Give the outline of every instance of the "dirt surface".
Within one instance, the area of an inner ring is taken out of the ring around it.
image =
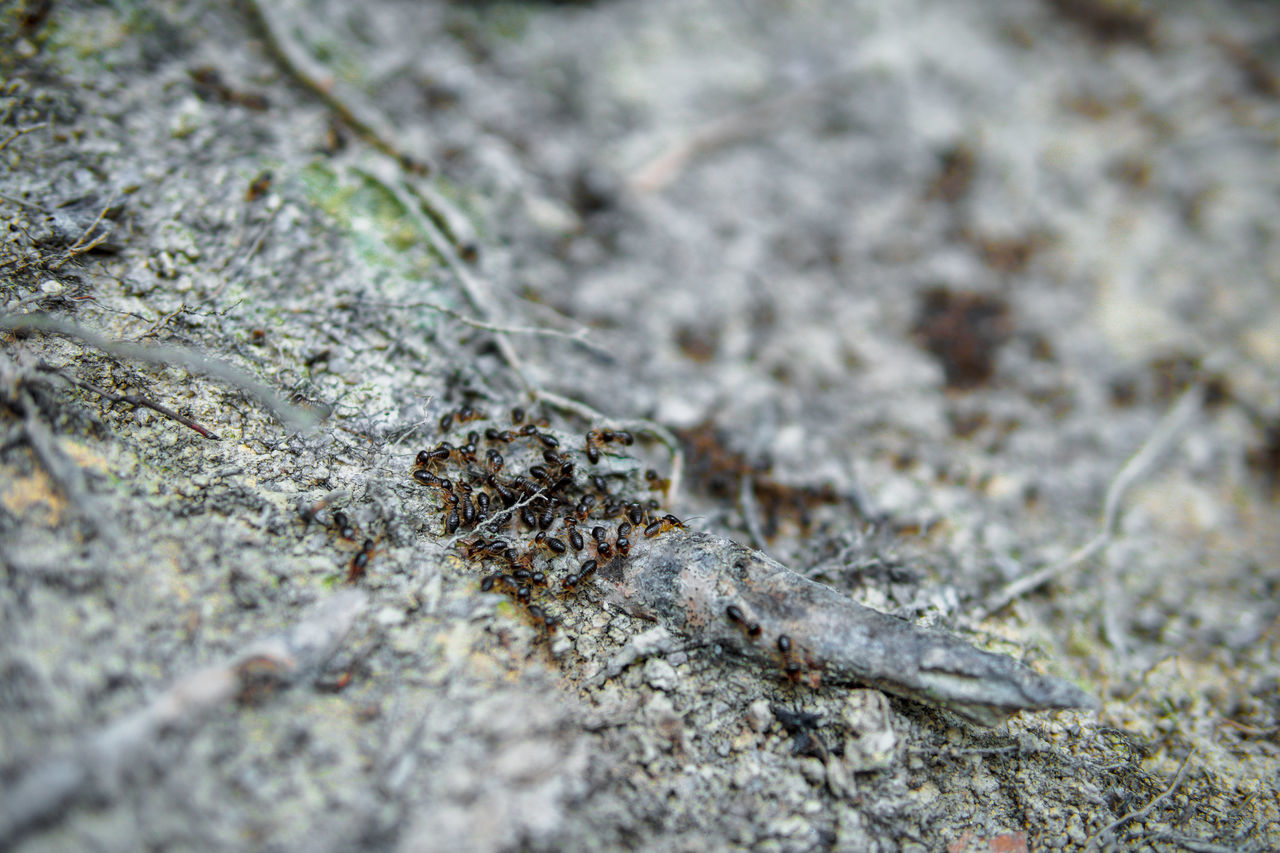
[[[0,360],[0,846],[18,849],[777,850],[1280,849],[1280,224],[1280,18],[1270,3],[912,2],[278,3],[92,3],[20,1],[0,7],[0,273],[4,345]],[[622,612],[591,592],[554,601],[554,635],[499,593],[451,545],[442,495],[409,477],[417,452],[474,428],[505,428],[518,404],[567,443],[618,421],[661,425],[608,455],[630,489],[675,479],[665,435],[678,436],[682,469],[668,507],[691,527],[738,539],[882,612],[943,629],[1077,684],[1103,703],[1100,711],[1023,714],[991,730],[877,691],[798,682]],[[491,417],[441,433],[440,417],[468,405]],[[1032,590],[1008,586],[1054,565],[1059,571]]]

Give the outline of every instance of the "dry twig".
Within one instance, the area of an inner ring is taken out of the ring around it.
[[[26,770],[0,794],[0,840],[11,845],[42,824],[59,819],[78,800],[111,796],[128,773],[152,756],[160,741],[181,733],[189,736],[212,712],[237,697],[245,703],[315,672],[333,655],[367,602],[367,594],[354,589],[337,593],[314,607],[285,634],[258,639],[224,662],[193,673],[178,680],[146,706],[82,737],[74,748]]]
[[[984,607],[974,615],[980,621],[997,612],[1014,600],[1042,586],[1066,571],[1098,555],[1112,542],[1118,522],[1122,503],[1129,489],[1148,472],[1172,445],[1201,408],[1204,400],[1204,386],[1197,384],[1189,388],[1169,410],[1143,445],[1123,466],[1107,490],[1098,533],[1087,543],[1060,561],[1012,582],[990,598]]]
[[[1109,824],[1092,837],[1085,847],[1091,847],[1095,845],[1102,846],[1113,831],[1131,820],[1138,820],[1146,818],[1156,806],[1171,796],[1182,783],[1191,762],[1199,747],[1194,747],[1184,760],[1173,781],[1162,793],[1155,797],[1142,808],[1128,813]]]
[[[69,260],[82,254],[88,253],[106,241],[109,235],[106,230],[90,240],[90,235],[94,232],[114,203],[115,193],[113,192],[95,218],[71,246],[66,249],[62,257],[48,267],[51,271],[59,268]]]
[[[1097,701],[1067,681],[1040,674],[1012,658],[980,650],[946,632],[924,628],[860,605],[833,589],[798,575],[762,553],[710,534],[675,531],[652,539],[652,544],[620,566],[600,570],[599,581],[612,601],[634,616],[650,619],[698,644],[718,647],[756,666],[777,671],[814,687],[830,682],[863,684],[949,711],[979,725],[993,726],[1017,711],[1063,708],[1096,708]]]
[[[766,548],[766,541],[760,526],[754,491],[754,481],[750,474],[744,474],[741,479],[739,494],[739,506],[744,518],[752,543],[758,551],[767,553]]]
[[[611,354],[608,349],[592,341],[587,337],[589,330],[583,327],[573,333],[550,328],[531,326],[504,326],[475,318],[440,304],[428,301],[400,302],[374,302],[362,301],[362,304],[399,309],[425,309],[444,314],[464,324],[481,330],[505,334],[539,336],[570,341],[604,354]]]
[[[337,115],[339,119],[378,150],[392,157],[405,168],[421,173],[429,172],[429,167],[425,162],[409,155],[395,142],[393,130],[381,116],[361,106],[367,97],[347,91],[346,87],[297,46],[273,20],[266,7],[257,0],[246,0],[244,8],[252,23],[260,33],[269,51],[284,71],[317,97]]]
[[[111,340],[98,333],[61,318],[46,314],[13,315],[0,313],[0,331],[28,331],[62,335],[116,357],[164,366],[175,366],[206,375],[240,390],[265,407],[285,426],[294,430],[306,429],[314,425],[317,419],[311,414],[287,402],[266,385],[242,371],[224,362],[208,358],[188,349],[164,345],[146,346],[135,343]]]
[[[38,416],[38,408],[29,391],[21,389],[15,401],[21,407],[23,418],[23,438],[58,489],[75,509],[89,529],[94,534],[111,540],[113,536],[103,521],[106,514],[99,510],[86,484],[83,472],[58,446],[51,433]]]
[[[216,434],[194,421],[145,396],[129,394],[118,394],[93,383],[70,376],[60,369],[52,365],[42,363],[36,368],[44,372],[56,375],[68,382],[107,399],[110,403],[126,403],[133,406],[148,408],[195,431],[204,437],[215,441],[220,440]]]
[[[22,128],[17,129],[5,139],[0,142],[0,152],[16,139],[24,135],[48,126],[48,122],[42,122],[37,124]]]
[[[640,193],[653,193],[661,190],[673,182],[693,158],[713,150],[746,140],[780,123],[789,111],[847,79],[848,71],[839,71],[816,80],[791,91],[705,123],[683,138],[676,141],[632,173],[628,180],[632,189]]]

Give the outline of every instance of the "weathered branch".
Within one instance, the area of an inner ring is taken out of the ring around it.
[[[800,576],[762,554],[712,534],[675,532],[660,535],[625,559],[600,568],[599,575],[617,604],[635,615],[654,619],[700,644],[715,644],[751,662],[815,686],[828,680],[865,684],[952,712],[975,723],[990,726],[1021,710],[1097,707],[1097,701],[1067,681],[1039,674],[1010,657],[982,651],[945,632],[922,628],[858,604],[833,589]]]

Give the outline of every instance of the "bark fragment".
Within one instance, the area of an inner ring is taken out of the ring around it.
[[[1010,657],[979,650],[951,634],[920,627],[855,603],[834,589],[809,580],[756,551],[711,534],[674,532],[656,538],[650,546],[601,572],[601,577],[614,582],[612,593],[619,605],[635,615],[652,618],[698,641],[717,645],[754,664],[779,668],[793,678],[816,685],[825,680],[864,684],[950,711],[974,723],[991,727],[1017,711],[1098,707],[1095,699],[1066,681],[1039,674]]]

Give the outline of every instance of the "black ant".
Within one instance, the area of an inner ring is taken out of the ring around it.
[[[558,624],[556,617],[550,615],[541,607],[537,605],[528,605],[528,611],[529,615],[535,624],[539,624],[549,633],[553,633]]]
[[[557,538],[549,537],[545,531],[538,533],[534,539],[536,545],[543,547],[558,555],[566,553],[566,547],[563,541]]]
[[[569,593],[576,591],[577,587],[591,578],[597,570],[598,565],[596,560],[587,560],[581,564],[579,571],[576,573],[572,573],[566,577],[562,583],[562,591]]]
[[[445,491],[452,491],[452,482],[444,478],[439,477],[425,470],[420,469],[412,472],[413,479],[421,485],[438,488]]]
[[[366,538],[363,543],[360,550],[353,556],[348,567],[347,582],[353,583],[364,575],[370,559],[374,552],[374,539]]]
[[[651,490],[666,492],[670,486],[670,480],[661,477],[656,470],[649,469],[645,471],[644,477]]]
[[[336,491],[328,494],[308,505],[299,507],[299,516],[305,526],[309,526],[317,517],[320,512],[329,507],[331,500],[339,496],[341,492]]]
[[[668,514],[650,524],[645,528],[644,535],[648,538],[652,538],[664,532],[674,529],[685,529],[685,525],[678,518],[673,515]]]
[[[332,526],[337,532],[339,538],[345,541],[354,542],[357,536],[357,530],[351,523],[347,515],[341,511],[336,511],[332,513]]]
[[[450,457],[454,448],[447,442],[443,442],[435,448],[430,450],[423,450],[418,453],[415,460],[415,469],[420,469],[429,467],[433,467],[438,463],[447,461]]]
[[[726,609],[726,614],[729,619],[743,628],[750,637],[758,637],[762,631],[761,627],[758,623],[747,618],[742,609],[738,606],[734,604],[729,604]]]

